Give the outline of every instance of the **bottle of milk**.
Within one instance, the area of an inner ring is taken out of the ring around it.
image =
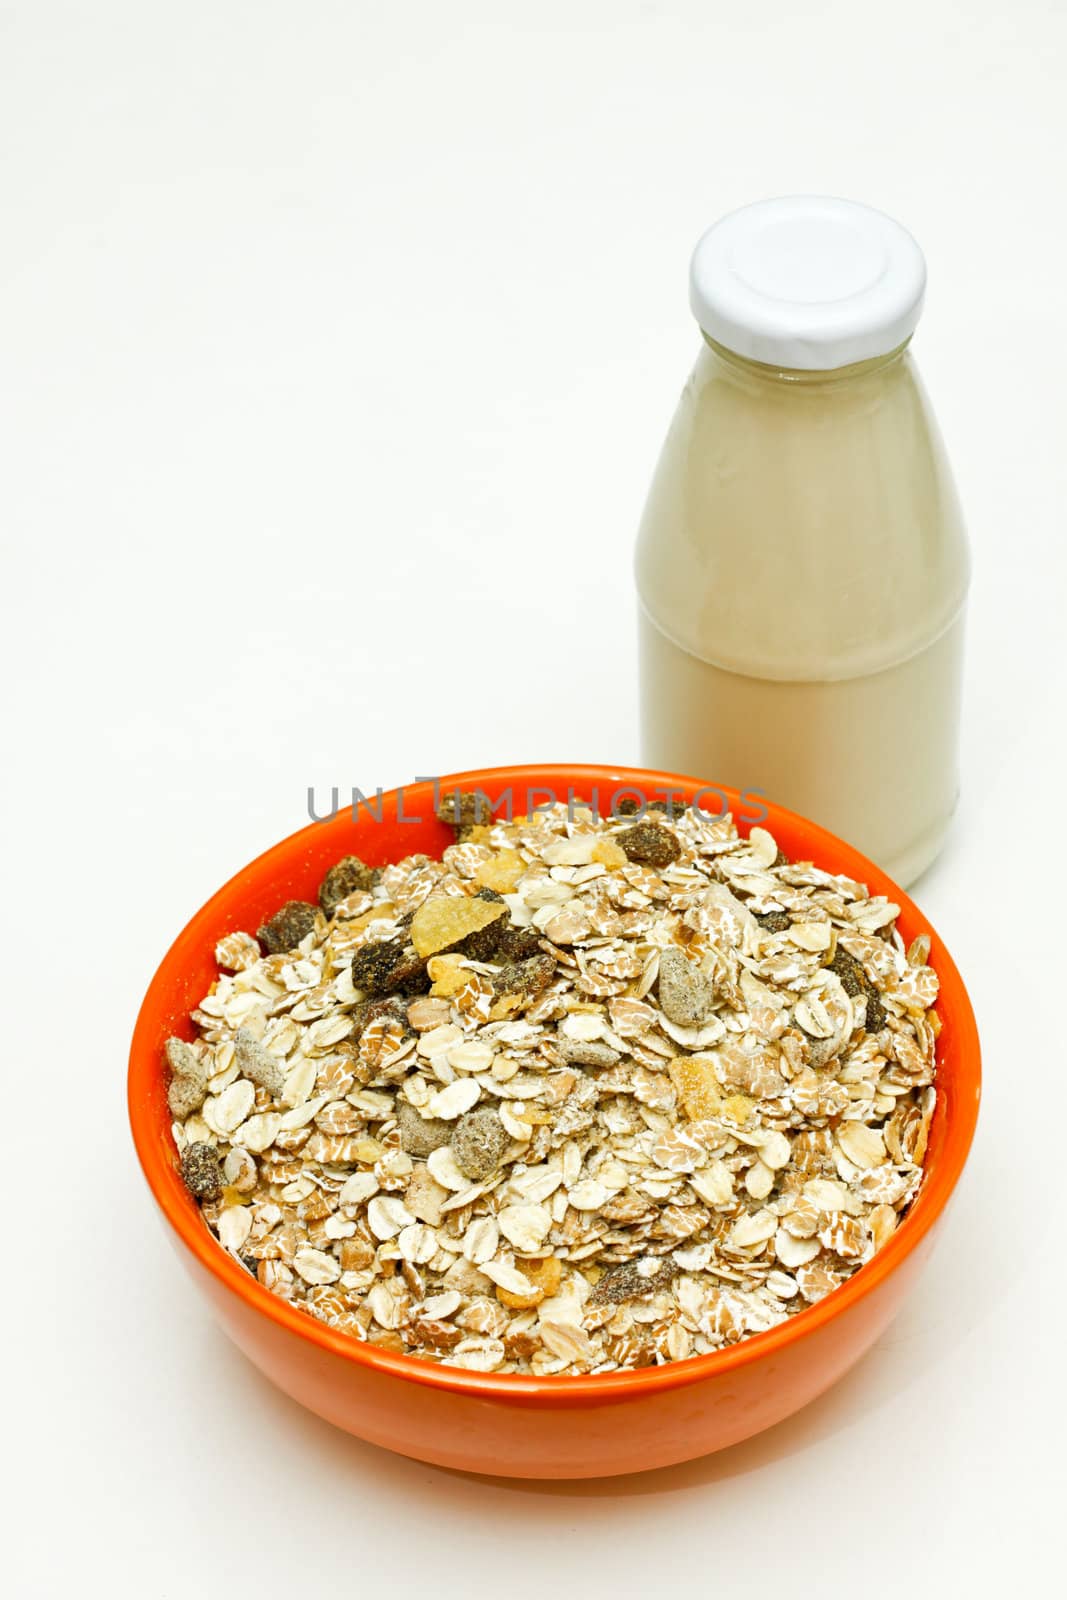
[[[969,553],[950,468],[909,345],[922,308],[926,264],[907,230],[876,210],[839,199],[795,197],[752,204],[720,220],[699,240],[691,265],[691,304],[705,341],[673,419],[650,490],[637,543],[643,761],[755,792],[814,819],[860,848],[904,886],[915,880],[943,843],[958,794],[957,745]]]

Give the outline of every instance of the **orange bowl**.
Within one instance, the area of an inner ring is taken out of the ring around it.
[[[377,1445],[445,1467],[514,1477],[573,1478],[620,1474],[677,1463],[729,1446],[786,1418],[827,1389],[866,1352],[898,1309],[928,1258],[938,1225],[965,1163],[976,1123],[980,1088],[980,1048],[969,998],[948,952],[914,904],[875,865],[825,830],[768,802],[766,824],[789,855],[859,879],[900,906],[899,928],[906,943],[922,932],[931,935],[931,962],[940,976],[938,1097],[919,1194],[895,1233],[870,1261],[830,1295],[779,1325],[720,1351],[653,1368],[582,1377],[481,1374],[379,1349],[329,1327],[268,1292],[216,1243],[180,1178],[167,1105],[162,1046],[168,1035],[194,1036],[188,1014],[218,976],[212,952],[218,939],[231,931],[254,929],[287,898],[314,899],[325,870],[347,852],[376,865],[419,851],[437,855],[455,836],[433,815],[433,784],[421,783],[384,795],[380,819],[362,807],[356,820],[349,808],[278,843],[239,872],[198,911],[167,952],[147,991],[133,1035],[128,1082],[129,1116],[140,1164],[182,1263],[232,1341],[284,1392],[331,1423]],[[605,766],[529,765],[463,773],[439,780],[445,790],[479,788],[496,804],[511,790],[516,815],[549,798],[596,800],[606,813],[617,790],[628,785],[652,800],[668,790],[719,811],[721,795],[744,827],[745,806],[736,792],[677,775]]]

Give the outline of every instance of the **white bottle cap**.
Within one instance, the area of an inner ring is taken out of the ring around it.
[[[690,267],[690,305],[703,331],[713,340],[750,360],[787,369],[830,370],[884,354],[902,344],[913,332],[921,312],[926,276],[923,254],[909,232],[885,214],[861,204],[834,198],[798,196],[761,201],[733,212],[714,224],[697,243]]]

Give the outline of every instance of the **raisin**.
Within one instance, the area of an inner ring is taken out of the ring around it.
[[[418,956],[414,948],[397,939],[373,942],[360,947],[353,956],[351,969],[353,985],[367,995],[373,997],[402,993],[411,995],[428,987],[425,960]]]
[[[615,842],[623,849],[630,861],[659,868],[670,866],[681,854],[681,847],[674,833],[662,824],[645,821],[614,835]]]
[[[207,1142],[194,1142],[187,1147],[181,1158],[181,1175],[186,1186],[195,1197],[202,1200],[211,1200],[218,1197],[223,1187],[223,1174],[215,1147]]]
[[[865,1026],[867,1033],[879,1032],[886,1024],[886,1012],[878,991],[874,986],[870,985],[866,991],[867,999]]]
[[[516,963],[540,953],[540,935],[535,928],[523,928],[510,923],[502,928],[496,950],[496,959],[509,963]]]
[[[485,962],[492,961],[500,943],[500,934],[506,922],[506,918],[500,918],[473,932],[452,947],[453,951],[470,959]],[[489,888],[481,888],[473,898],[484,901],[504,903],[502,895]]]
[[[292,950],[313,930],[318,914],[318,908],[307,902],[293,900],[288,902],[257,930],[257,937],[269,955]]]
[[[479,824],[486,825],[492,821],[491,807],[487,797],[477,792],[453,792],[444,794],[436,810],[436,816],[441,821],[461,832]]]
[[[596,1285],[589,1299],[590,1305],[607,1304],[620,1304],[631,1299],[647,1296],[669,1285],[680,1270],[670,1261],[660,1264],[649,1276],[639,1270],[648,1258],[644,1260],[625,1262],[609,1269]]]
[[[853,998],[867,992],[868,982],[865,971],[859,961],[842,948],[838,947],[831,961],[827,964],[829,969],[837,975],[846,993]]]
[[[328,871],[321,884],[318,893],[319,903],[327,916],[332,916],[338,904],[356,891],[367,891],[374,887],[380,877],[380,871],[367,867],[357,856],[351,855],[341,859]]]
[[[871,981],[861,963],[854,957],[839,947],[827,967],[837,974],[846,993],[852,998],[866,997],[865,1029],[870,1033],[878,1032],[885,1026],[886,1014],[878,988]]]
[[[509,963],[499,969],[493,980],[494,991],[498,994],[515,993],[532,999],[544,991],[552,981],[555,973],[555,959],[547,954],[540,954],[518,962]]]
[[[649,803],[647,810],[658,812],[664,815],[670,820],[682,816],[689,807],[689,803],[680,796],[673,796],[667,800],[656,800]]]

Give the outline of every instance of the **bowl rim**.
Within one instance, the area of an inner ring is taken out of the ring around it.
[[[191,917],[162,958],[142,1001],[131,1042],[127,1088],[128,1114],[135,1147],[146,1182],[167,1223],[203,1269],[248,1309],[325,1353],[385,1376],[457,1394],[501,1401],[537,1400],[562,1406],[616,1401],[690,1386],[775,1355],[824,1328],[869,1296],[917,1247],[942,1214],[967,1160],[977,1120],[981,1085],[980,1045],[973,1009],[961,977],[942,940],[912,900],[875,863],[819,825],[759,795],[768,815],[760,821],[773,833],[779,817],[810,842],[816,865],[832,861],[834,873],[857,879],[894,902],[913,929],[931,935],[940,987],[937,1008],[951,1011],[958,1065],[955,1109],[947,1124],[939,1160],[925,1171],[919,1192],[891,1237],[873,1257],[830,1294],[771,1328],[716,1351],[654,1366],[594,1375],[545,1375],[480,1373],[371,1345],[332,1328],[272,1293],[224,1250],[198,1214],[175,1201],[174,1150],[159,1140],[145,1087],[162,1071],[161,999],[168,980],[192,951],[202,954],[218,916],[249,872],[278,857],[291,857],[325,825],[315,821],[271,845],[230,877]],[[566,785],[578,792],[612,781],[653,792],[668,788],[690,799],[699,790],[725,797],[735,817],[755,792],[675,773],[610,764],[528,763],[472,769],[400,786],[406,799],[431,797],[436,783],[447,789],[507,785]],[[399,789],[384,791],[384,801],[394,803]]]

